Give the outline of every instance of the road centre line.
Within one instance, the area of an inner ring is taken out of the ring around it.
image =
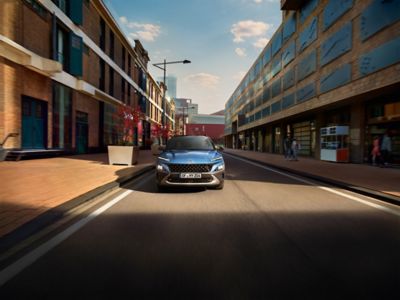
[[[395,210],[388,207],[377,204],[342,192],[336,190],[332,188],[320,186],[311,181],[292,175],[270,168],[261,164],[250,161],[249,160],[225,153],[223,154],[230,157],[261,168],[287,177],[292,179],[318,188],[326,191],[346,198],[363,204],[380,210],[394,215],[400,218],[400,211]],[[364,197],[374,199],[367,196]]]
[[[58,234],[35,249],[25,255],[7,267],[0,271],[0,287],[18,274],[23,270],[32,264],[45,254],[65,240],[95,218],[122,200],[134,191],[129,190],[116,197],[85,217]]]

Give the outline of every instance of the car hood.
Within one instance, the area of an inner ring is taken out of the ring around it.
[[[183,164],[205,164],[214,163],[217,158],[223,156],[219,152],[214,150],[210,151],[200,151],[190,150],[184,151],[164,151],[160,156],[160,157],[169,161],[166,163]]]

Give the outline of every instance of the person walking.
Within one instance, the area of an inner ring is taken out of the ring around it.
[[[296,138],[293,138],[291,145],[291,149],[292,159],[290,160],[298,161],[298,152],[300,149],[300,145],[297,141]]]
[[[372,162],[374,166],[376,166],[378,161],[379,164],[381,160],[380,144],[379,137],[377,136],[375,136],[373,142],[373,147],[371,152],[372,158]]]
[[[389,161],[390,156],[392,149],[392,145],[390,135],[389,137],[388,132],[386,132],[382,138],[381,146],[380,148],[382,157],[382,161],[385,166],[387,166]]]
[[[291,152],[291,141],[289,133],[285,138],[283,142],[284,150],[284,156],[286,160],[290,159],[292,155]]]

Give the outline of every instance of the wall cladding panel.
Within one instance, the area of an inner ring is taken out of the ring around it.
[[[303,24],[304,22],[307,18],[314,10],[317,6],[318,4],[318,0],[310,0],[301,8],[300,12],[300,16],[299,18],[300,24]]]
[[[283,26],[283,31],[282,36],[283,34],[282,40],[283,38],[283,44],[295,33],[296,29],[296,13],[292,13],[292,14],[287,20]]]
[[[308,76],[316,71],[316,50],[313,50],[310,54],[301,61],[300,62],[297,69],[298,75],[297,81],[299,82]]]
[[[271,98],[273,98],[277,96],[281,93],[281,79],[276,80],[272,85],[271,88]]]
[[[334,23],[344,14],[353,7],[353,0],[330,0],[326,6],[323,11],[323,32],[327,29]]]
[[[285,90],[293,86],[295,82],[295,70],[293,69],[289,69],[291,70],[287,71],[283,77],[283,89]]]
[[[270,116],[271,114],[271,108],[272,107],[269,106],[265,107],[262,111],[262,116],[263,118],[267,116]]]
[[[297,99],[296,103],[300,103],[308,100],[312,98],[316,95],[316,92],[315,83],[311,83],[302,88],[298,90],[297,89],[296,98]]]
[[[362,12],[360,20],[360,30],[361,40],[364,41],[382,29],[390,25],[395,22],[400,20],[400,0],[373,0],[373,2]]]
[[[359,70],[361,75],[364,76],[377,71],[384,68],[396,63],[400,62],[400,37],[399,37],[384,44],[376,48],[371,51],[360,56],[359,61]]]
[[[299,38],[299,48],[298,52],[300,53],[306,49],[310,44],[317,39],[317,25],[318,21],[317,17],[314,17],[311,21],[308,26],[304,28],[304,30],[300,33]]]
[[[279,73],[281,71],[282,67],[282,62],[280,57],[278,57],[272,61],[272,63],[271,76],[273,77]]]
[[[272,57],[281,49],[282,45],[282,31],[281,29],[277,31],[272,41],[271,45]]]
[[[323,65],[327,64],[352,49],[352,24],[353,23],[349,22],[336,32],[331,35],[321,46],[320,64]]]
[[[271,107],[271,114],[276,113],[281,111],[281,101],[282,100],[278,101],[272,104]]]
[[[271,58],[271,48],[269,45],[268,48],[267,46],[263,55],[263,66],[265,66],[270,62]]]
[[[332,72],[326,75],[322,76],[321,80],[320,81],[320,93],[324,93],[331,90],[350,82],[351,78],[351,64],[346,64],[336,69]]]
[[[266,103],[269,99],[270,101],[270,87],[268,86],[264,86],[263,91],[263,103]]]
[[[283,67],[284,67],[292,61],[295,57],[295,41],[291,41],[293,42],[289,43],[285,50],[283,51],[282,55],[282,59]]]
[[[282,102],[282,109],[284,109],[289,108],[289,107],[294,105],[295,103],[295,94],[293,93],[289,95],[283,97]]]

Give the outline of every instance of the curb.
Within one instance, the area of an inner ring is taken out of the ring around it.
[[[283,167],[253,159],[237,154],[226,152],[226,154],[241,158],[256,163],[279,170],[296,175],[319,181],[325,183],[348,190],[354,192],[367,196],[381,200],[395,205],[400,205],[400,198],[393,195],[370,189],[357,186],[350,185],[346,183],[339,181],[316,175],[305,172]]]
[[[108,191],[115,189],[134,179],[135,179],[155,168],[155,165],[151,165],[143,167],[144,168],[133,174],[121,177],[113,181],[98,187],[66,202],[43,213],[0,238],[0,253],[4,253],[10,248],[26,239],[46,227],[59,220],[70,210],[96,197],[100,196]]]

